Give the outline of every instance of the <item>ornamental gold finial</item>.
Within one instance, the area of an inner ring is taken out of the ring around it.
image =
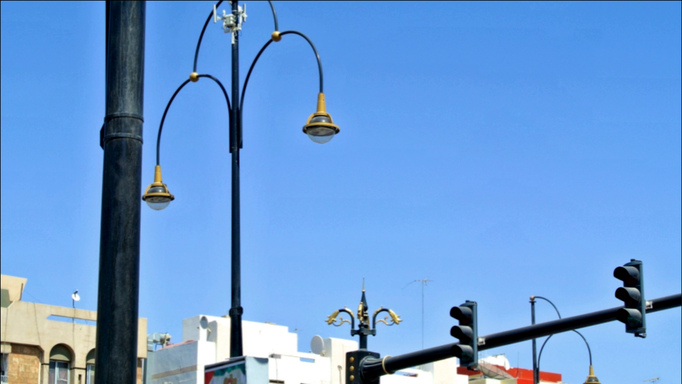
[[[382,312],[386,312],[389,314],[383,319],[377,320],[389,326],[398,324],[402,321],[398,315],[390,309],[381,307],[373,313],[371,324],[370,322],[366,297],[365,284],[365,280],[363,277],[363,286],[361,300],[357,312],[358,328],[355,330],[355,318],[349,309],[345,307],[336,311],[327,318],[326,322],[330,325],[339,326],[346,322],[351,324],[351,336],[359,335],[360,339],[359,346],[360,350],[367,350],[367,335],[376,336],[376,331],[377,315]],[[339,317],[340,312],[346,312],[350,317],[350,321]]]

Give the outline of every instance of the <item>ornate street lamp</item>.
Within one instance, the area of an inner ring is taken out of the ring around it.
[[[269,1],[274,20],[274,31],[254,59],[248,72],[240,94],[239,83],[239,33],[246,18],[245,6],[239,6],[237,1],[231,1],[231,13],[223,12],[223,16],[218,16],[217,9],[223,1],[219,1],[213,8],[206,21],[200,35],[195,53],[193,70],[188,79],[183,82],[172,96],[164,112],[158,131],[156,153],[156,164],[153,183],[147,188],[142,198],[154,210],[165,209],[174,198],[162,180],[160,160],[160,143],[164,120],[171,104],[181,89],[190,82],[196,82],[203,78],[208,78],[220,87],[225,98],[229,115],[230,147],[232,169],[231,238],[231,306],[229,314],[231,320],[230,345],[230,357],[238,357],[243,355],[241,290],[240,257],[240,216],[239,151],[242,147],[242,110],[245,92],[253,69],[264,50],[273,42],[279,42],[285,35],[297,35],[305,39],[311,47],[317,59],[319,75],[319,92],[317,98],[317,109],[308,119],[302,129],[315,143],[323,144],[331,140],[340,130],[326,111],[325,97],[323,89],[323,78],[321,61],[316,48],[308,37],[297,31],[289,31],[279,32],[277,16],[273,3]],[[197,61],[202,39],[207,26],[211,19],[215,22],[222,21],[224,31],[232,36],[231,103],[226,90],[218,79],[210,75],[197,73]]]
[[[539,376],[540,368],[539,364],[542,352],[547,342],[553,335],[549,335],[544,341],[536,358],[536,348],[535,339],[533,339],[533,383],[535,384],[539,383]],[[576,330],[572,330],[581,337],[587,346],[589,358],[589,374],[584,384],[601,384],[597,377],[594,375],[594,371],[592,363],[592,358],[590,346],[584,336]],[[532,324],[535,324],[535,299],[541,299],[547,301],[555,310],[560,320],[561,316],[556,306],[547,298],[539,296],[531,296],[530,299],[531,306]]]
[[[359,335],[360,342],[359,347],[360,350],[367,350],[367,335],[376,336],[376,331],[377,315],[382,312],[386,312],[389,314],[383,319],[379,319],[378,322],[391,326],[395,324],[399,324],[402,321],[397,314],[390,309],[381,307],[375,311],[372,317],[372,326],[370,327],[368,312],[368,307],[366,299],[364,285],[363,287],[361,299],[357,312],[358,328],[355,330],[355,318],[351,310],[345,307],[336,311],[330,315],[326,321],[329,325],[340,326],[345,323],[351,324],[351,336]],[[344,319],[339,316],[342,311],[350,316],[350,320]]]

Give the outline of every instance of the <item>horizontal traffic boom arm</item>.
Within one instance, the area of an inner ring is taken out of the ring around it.
[[[585,314],[501,332],[479,337],[480,343],[478,347],[479,351],[512,344],[554,334],[605,323],[617,320],[616,316],[618,311],[625,307],[621,306]],[[370,382],[374,378],[406,368],[454,357],[451,352],[451,348],[459,343],[451,343],[444,345],[396,356],[388,356],[383,358],[366,358],[361,365],[362,374],[366,382]],[[682,306],[682,294],[676,294],[651,300],[651,307],[646,309],[646,313],[650,313]]]

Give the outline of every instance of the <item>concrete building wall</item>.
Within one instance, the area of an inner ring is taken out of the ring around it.
[[[34,384],[39,382],[41,365],[40,361],[42,352],[38,347],[15,344],[11,346],[11,351],[7,360],[7,373],[8,383],[25,384]]]
[[[198,342],[194,341],[172,345],[153,352],[148,355],[147,368],[147,384],[163,384],[168,382],[175,383],[197,383],[199,379],[199,374],[204,372],[199,367],[198,357],[199,359]]]
[[[2,344],[2,353],[7,355],[7,372],[8,384],[47,384],[51,351],[58,345],[68,351],[69,384],[86,384],[87,356],[96,347],[96,327],[97,313],[93,311],[28,302],[21,300],[26,282],[25,278],[1,275],[1,288],[6,294],[9,300],[4,300],[0,312],[1,325],[0,330],[0,340]],[[146,338],[147,330],[147,320],[140,317],[138,327],[138,340],[137,349],[138,359],[147,358]],[[140,384],[142,365],[139,361],[138,375]],[[38,364],[37,373],[35,368]]]

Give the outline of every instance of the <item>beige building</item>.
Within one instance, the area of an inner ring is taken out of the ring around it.
[[[95,371],[96,322],[97,312],[71,308],[54,306],[23,301],[22,296],[27,279],[5,275],[1,275],[1,330],[0,328],[2,384],[93,384]],[[146,336],[147,322],[144,318],[139,318],[137,354],[138,358],[138,383],[142,383],[142,371],[143,361],[147,356]]]

